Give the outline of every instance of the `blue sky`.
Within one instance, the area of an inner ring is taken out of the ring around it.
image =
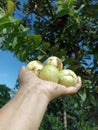
[[[12,53],[8,51],[4,51],[0,50],[0,84],[4,84],[8,87],[13,89],[15,86],[16,81],[18,77],[18,73],[21,67],[27,65],[23,62],[20,62]]]
[[[18,73],[21,67],[27,64],[23,63],[25,62],[20,62],[12,53],[8,51],[4,51],[0,50],[0,84],[4,84],[8,87],[13,89],[15,87],[16,81],[18,77]],[[28,1],[26,0],[20,0],[21,3]],[[18,18],[21,17],[19,16],[21,15],[18,15],[14,17]],[[21,12],[16,12],[16,14],[19,13]],[[21,14],[22,15],[23,15],[22,11]],[[22,6],[21,7],[22,9]]]

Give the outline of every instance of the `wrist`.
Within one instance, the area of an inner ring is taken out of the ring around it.
[[[45,89],[42,88],[46,87],[41,83],[36,83],[35,85],[33,82],[31,86],[31,84],[29,85],[24,85],[19,87],[21,92],[22,92],[22,94],[26,96],[27,95],[31,95],[31,97],[34,96],[38,97],[39,98],[41,99],[39,100],[43,99],[41,100],[45,99],[43,100],[47,101],[48,104],[50,100],[50,97],[48,93]]]
[[[21,130],[23,129],[24,130],[31,128],[33,130],[38,130],[39,127],[45,112],[47,108],[47,106],[49,102],[48,96],[39,89],[40,86],[41,88],[41,85],[28,86],[24,85],[26,86],[20,86],[20,87],[19,91],[18,91],[10,102],[6,105],[5,106],[2,111],[3,114],[5,118],[4,121],[4,123],[7,123],[7,127],[6,129],[14,130],[12,129],[14,128],[16,130],[16,129]],[[9,124],[10,122],[10,126]],[[6,127],[5,125],[4,127]],[[34,87],[35,86],[37,87]]]

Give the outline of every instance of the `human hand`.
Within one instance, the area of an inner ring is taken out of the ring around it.
[[[30,89],[34,88],[39,91],[40,91],[40,93],[44,94],[48,97],[49,101],[50,101],[58,97],[63,96],[69,95],[77,93],[79,89],[80,89],[82,84],[81,82],[81,78],[79,76],[78,78],[76,86],[74,86],[66,87],[57,83],[52,82],[43,80],[37,77],[33,72],[28,70],[24,67],[22,67],[19,74],[19,79],[20,87],[30,88]]]

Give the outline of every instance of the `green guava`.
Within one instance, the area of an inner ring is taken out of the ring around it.
[[[66,87],[75,86],[77,82],[77,76],[72,70],[68,69],[64,69],[60,71],[59,74],[59,84],[66,86]]]
[[[38,77],[44,80],[51,81],[58,83],[58,78],[59,70],[57,69],[58,68],[53,65],[45,65],[40,71],[38,76],[40,76]]]

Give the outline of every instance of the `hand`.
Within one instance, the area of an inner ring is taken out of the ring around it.
[[[26,69],[26,67],[22,67],[22,69],[20,71],[19,75],[19,79],[20,87],[30,88],[34,88],[47,96],[49,100],[50,101],[58,97],[63,96],[64,96],[77,93],[79,89],[80,89],[82,84],[81,82],[81,78],[79,76],[78,78],[76,86],[65,87],[65,86],[52,82],[43,80],[37,77],[33,72]]]

